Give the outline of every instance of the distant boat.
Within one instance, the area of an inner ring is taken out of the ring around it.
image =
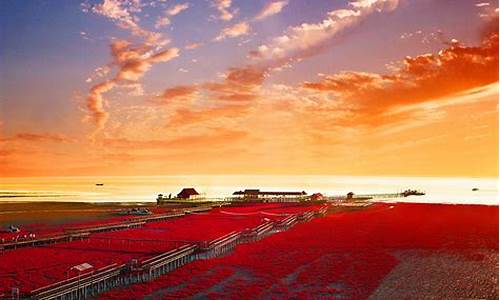
[[[94,185],[98,186],[102,186],[105,184],[101,183],[97,183]]]
[[[479,191],[479,188],[473,188],[472,191]]]
[[[420,191],[415,190],[411,190],[410,189],[406,190],[402,193],[400,194],[405,197],[412,196],[420,196],[425,195],[425,193]]]

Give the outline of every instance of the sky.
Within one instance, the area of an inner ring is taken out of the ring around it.
[[[498,1],[472,0],[325,0],[321,1],[291,0],[174,0],[22,1],[0,0],[0,177],[35,176],[230,174],[287,174],[408,176],[498,177]]]

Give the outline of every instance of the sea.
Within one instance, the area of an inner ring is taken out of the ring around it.
[[[434,203],[471,204],[498,205],[499,201],[498,178],[452,178],[430,177],[379,177],[357,176],[317,176],[247,175],[186,175],[184,176],[101,176],[55,177],[0,178],[0,202],[25,201],[53,201],[102,203],[107,202],[155,202],[158,194],[175,196],[183,187],[192,187],[209,198],[219,198],[230,197],[234,191],[252,188],[267,191],[305,191],[310,194],[319,192],[327,196],[341,196],[351,192],[359,195],[366,194],[399,193],[407,189],[415,189],[425,192],[425,196],[412,196],[404,198],[386,199],[377,199],[383,201]]]

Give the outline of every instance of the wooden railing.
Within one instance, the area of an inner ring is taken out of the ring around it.
[[[87,287],[100,283],[120,275],[125,265],[117,265],[115,264],[98,270],[94,273],[91,273],[85,276],[81,276],[76,278],[74,277],[68,280],[66,280],[37,289],[32,291],[30,298],[39,300],[54,299],[65,296],[72,296],[78,299],[87,297]]]
[[[77,276],[67,279],[33,290],[23,298],[43,300],[60,298],[67,299],[82,299],[96,295],[118,286],[138,282],[149,281],[195,259],[208,258],[221,255],[231,250],[238,244],[252,241],[267,234],[288,229],[300,220],[307,221],[316,215],[326,214],[327,207],[325,206],[316,211],[311,211],[298,215],[291,215],[278,222],[268,221],[244,232],[254,234],[254,239],[248,240],[243,232],[234,231],[206,243],[194,243],[188,242],[172,250],[141,261],[134,260],[127,264],[118,265],[114,264]]]

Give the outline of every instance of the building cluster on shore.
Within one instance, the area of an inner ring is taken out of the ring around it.
[[[307,194],[305,191],[263,191],[259,189],[246,189],[233,192],[230,197],[218,198],[207,198],[203,193],[199,193],[195,188],[183,188],[176,196],[159,194],[157,198],[157,204],[187,202],[260,202],[269,203],[292,202],[302,202],[335,201],[364,201],[374,199],[394,198],[425,195],[425,193],[417,190],[408,189],[402,192],[385,194],[376,194],[356,195],[352,192],[339,196],[325,196],[320,193]]]
[[[234,192],[231,197],[214,199],[205,197],[205,195],[200,193],[194,188],[184,188],[174,197],[170,194],[166,196],[160,193],[157,198],[157,203],[159,204],[173,202],[178,202],[195,201],[200,202],[218,200],[222,201],[241,202],[243,201],[248,202],[260,202],[269,203],[292,202],[317,201],[323,200],[323,195],[319,193],[309,195],[304,191],[262,191],[259,189],[247,189]]]

